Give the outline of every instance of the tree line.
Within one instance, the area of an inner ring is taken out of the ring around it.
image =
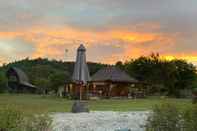
[[[164,95],[180,97],[180,90],[191,90],[197,87],[197,79],[196,68],[193,64],[181,59],[167,60],[160,57],[159,54],[154,54],[154,53],[148,56],[142,56],[138,58],[129,60],[123,63],[119,61],[114,65],[125,71],[131,76],[135,78],[140,82],[146,83],[150,85],[150,89],[153,94],[156,93]],[[33,59],[33,60],[26,58],[26,59],[14,62],[4,65],[0,69],[0,92],[6,91],[7,80],[5,74],[9,67],[17,67],[23,70],[28,76],[31,83],[44,90],[46,89],[55,91],[56,93],[60,86],[63,86],[65,82],[71,81],[71,79],[74,67],[74,62],[67,62],[54,60],[50,60],[41,58]],[[105,64],[88,62],[89,71],[91,76],[92,75],[102,68],[108,65]]]
[[[147,56],[142,56],[136,59],[133,59],[124,63],[120,62],[117,62],[116,65],[117,66],[125,71],[135,78],[140,81],[152,85],[150,86],[152,93],[158,93],[164,95],[179,97],[181,97],[181,91],[191,90],[191,91],[195,88],[197,88],[197,74],[196,67],[191,63],[189,63],[185,60],[179,59],[167,60],[159,56],[158,52],[157,54],[152,53],[151,55]]]

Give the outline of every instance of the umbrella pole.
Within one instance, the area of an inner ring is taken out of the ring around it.
[[[82,86],[80,84],[80,100],[82,100]]]

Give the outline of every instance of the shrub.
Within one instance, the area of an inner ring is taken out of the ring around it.
[[[193,105],[192,107],[187,109],[183,114],[184,122],[184,126],[186,131],[197,131],[197,105]]]
[[[0,131],[20,131],[20,128],[22,127],[20,127],[23,121],[23,114],[19,111],[13,108],[8,107],[4,107],[6,108],[0,109]]]
[[[156,105],[153,109],[153,111],[151,115],[149,117],[146,126],[146,130],[149,131],[197,131],[197,105],[188,106],[187,109],[183,110],[178,109],[175,105],[167,103],[167,104]]]
[[[50,131],[51,127],[52,119],[47,115],[43,115],[27,116],[25,115],[20,111],[13,107],[5,107],[0,109],[0,131]]]
[[[51,127],[52,121],[50,117],[48,115],[44,114],[45,115],[38,115],[31,117],[28,119],[27,118],[25,122],[24,129],[22,130],[27,131],[50,131]]]
[[[158,105],[156,105],[153,109],[153,113],[149,116],[148,121],[146,127],[147,127],[147,131],[181,131],[182,126],[180,112],[173,104],[165,103],[164,104]]]

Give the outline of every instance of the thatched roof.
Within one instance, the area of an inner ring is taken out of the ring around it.
[[[103,68],[96,73],[92,76],[92,81],[94,82],[105,81],[120,82],[136,83],[137,81],[137,80],[131,77],[125,72],[118,68],[113,66],[109,66],[104,68]]]
[[[16,67],[12,67],[8,69],[7,74],[8,79],[10,76],[16,76],[19,83],[20,84],[30,87],[35,87],[35,86],[29,83],[29,80],[26,74],[20,69]]]

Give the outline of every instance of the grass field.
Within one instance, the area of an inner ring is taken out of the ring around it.
[[[73,101],[61,98],[60,98],[49,96],[31,95],[18,94],[18,95],[5,94],[1,94],[0,97],[0,108],[7,106],[7,105],[17,109],[21,110],[25,113],[30,114],[42,113],[53,112],[66,112],[70,111]],[[97,111],[134,111],[151,110],[152,107],[156,104],[158,104],[164,102],[171,102],[175,104],[179,107],[182,108],[186,107],[191,106],[191,100],[189,99],[171,99],[173,98],[167,99],[151,98],[147,98],[147,99],[127,100],[94,100],[88,101],[89,106],[90,110]]]

